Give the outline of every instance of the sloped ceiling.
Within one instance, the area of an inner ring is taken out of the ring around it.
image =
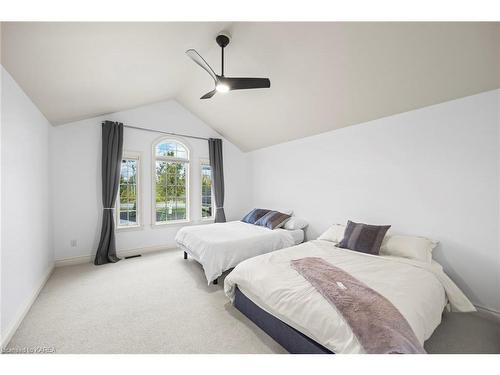
[[[188,78],[192,67],[184,52],[195,45],[203,51],[212,45],[214,36],[226,25],[219,23],[101,23],[3,22],[2,27],[2,64],[34,102],[50,122],[55,125],[131,108],[150,103],[173,98]]]
[[[52,123],[58,124],[133,107],[173,97],[228,139],[245,151],[252,150],[287,141],[494,89],[500,88],[500,23],[192,23],[4,23],[2,31],[2,63]],[[216,71],[220,72],[220,50],[213,41],[217,32],[224,29],[231,31],[232,39],[226,50],[226,76],[258,76],[271,78],[271,89],[239,91],[217,95],[210,100],[199,100],[200,96],[213,89],[213,80],[183,54],[187,48],[196,48]]]

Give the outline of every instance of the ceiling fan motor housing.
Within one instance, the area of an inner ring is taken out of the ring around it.
[[[218,45],[222,48],[224,48],[228,45],[230,41],[230,37],[226,34],[222,34],[222,33],[216,37],[216,41]]]

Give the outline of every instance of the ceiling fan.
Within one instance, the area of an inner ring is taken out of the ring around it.
[[[216,42],[221,48],[222,52],[221,75],[217,75],[209,65],[196,50],[192,49],[187,50],[186,53],[192,60],[206,71],[213,79],[215,83],[215,89],[203,95],[200,99],[208,99],[214,96],[217,92],[224,93],[233,90],[255,89],[262,88],[270,88],[270,80],[266,78],[229,77],[224,77],[224,48],[229,44],[230,40],[229,36],[224,34],[219,34],[216,38]]]

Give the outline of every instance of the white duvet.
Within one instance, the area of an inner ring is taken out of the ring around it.
[[[453,311],[475,311],[474,307],[467,298],[443,271],[441,266],[435,262],[431,264],[403,258],[371,255],[338,248],[331,242],[316,240],[247,260],[239,264],[225,279],[225,293],[233,301],[236,287],[261,308],[336,353],[364,353],[364,350],[339,312],[308,282],[290,266],[290,260],[308,257],[319,257],[348,272],[387,298],[402,314],[408,322],[421,343],[428,339],[441,321],[442,312],[448,300]]]
[[[238,221],[183,227],[178,232],[175,239],[179,246],[202,265],[208,282],[209,283],[217,278],[225,271],[234,267],[241,262],[249,258],[294,245],[301,242],[303,238],[303,232],[280,229],[273,230],[263,227]]]

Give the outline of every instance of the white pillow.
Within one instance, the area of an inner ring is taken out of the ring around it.
[[[386,235],[381,245],[379,255],[384,255],[401,257],[418,260],[423,262],[430,263],[432,262],[432,251],[439,243],[424,237],[407,236],[399,235]]]
[[[322,240],[329,241],[336,243],[339,243],[343,239],[346,226],[341,224],[334,224],[318,237],[318,240]]]
[[[291,209],[272,209],[273,211],[277,211],[291,216],[292,214],[293,216],[293,210]]]
[[[303,229],[308,226],[308,222],[307,221],[298,217],[296,217],[292,216],[289,220],[286,221],[283,227],[285,229],[290,230],[294,230]]]

